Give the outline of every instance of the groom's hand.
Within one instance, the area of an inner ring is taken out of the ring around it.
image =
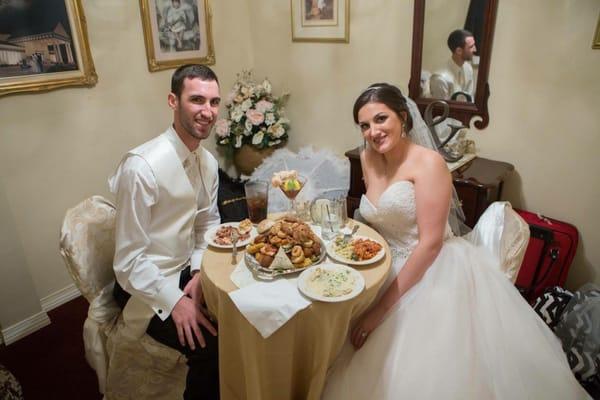
[[[200,283],[199,276],[199,272],[196,272],[188,282],[185,286],[183,290],[184,294],[192,298],[192,299],[197,306],[203,308],[204,303],[204,299],[202,287]]]
[[[172,311],[171,316],[175,324],[179,341],[182,346],[186,346],[186,343],[194,351],[196,347],[194,340],[194,335],[203,349],[207,346],[199,325],[201,325],[209,331],[213,336],[217,336],[217,331],[211,323],[200,310],[192,299],[184,295],[176,304]]]

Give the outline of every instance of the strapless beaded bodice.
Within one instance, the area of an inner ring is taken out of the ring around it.
[[[406,256],[415,247],[418,242],[418,228],[416,218],[416,204],[415,199],[414,186],[412,182],[407,180],[403,180],[392,183],[381,195],[377,205],[372,204],[365,195],[362,196],[360,204],[360,212],[363,218],[386,239],[395,252],[399,252]],[[450,227],[447,224],[446,228],[445,239],[452,236]]]

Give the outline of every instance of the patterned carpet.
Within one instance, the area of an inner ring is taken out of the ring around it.
[[[103,396],[99,394],[95,372],[88,365],[84,357],[83,338],[82,340],[83,323],[87,314],[88,303],[83,297],[79,297],[53,310],[48,313],[52,323],[36,332],[8,346],[0,345],[0,361],[16,378],[22,387],[24,398],[28,400],[59,400],[100,400]]]

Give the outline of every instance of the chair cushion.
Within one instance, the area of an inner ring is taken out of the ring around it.
[[[90,302],[99,294],[102,289],[114,280],[113,261],[115,247],[114,230],[116,209],[113,204],[101,196],[96,195],[85,200],[67,211],[62,225],[60,237],[60,251],[69,272],[83,296]]]

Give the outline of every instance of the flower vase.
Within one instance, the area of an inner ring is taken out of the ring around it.
[[[276,147],[270,147],[259,149],[252,145],[244,144],[234,153],[233,160],[237,170],[241,174],[248,176],[252,174],[256,167],[257,167],[262,163],[263,159],[271,155],[274,151]]]

